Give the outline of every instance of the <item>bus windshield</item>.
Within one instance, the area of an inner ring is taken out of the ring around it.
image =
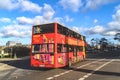
[[[34,28],[34,33],[32,34],[41,34],[50,33],[54,33],[54,24],[48,24],[50,25],[46,24],[44,24],[42,25],[34,26],[33,30]]]

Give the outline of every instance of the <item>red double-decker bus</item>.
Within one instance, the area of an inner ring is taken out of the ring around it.
[[[31,55],[30,53],[31,59],[31,66],[36,67],[55,68],[67,66],[71,66],[71,64],[73,64],[84,59],[85,57],[85,36],[81,35],[78,33],[64,26],[57,23],[50,23],[48,24],[37,25],[33,26],[32,31],[32,36],[31,51]]]

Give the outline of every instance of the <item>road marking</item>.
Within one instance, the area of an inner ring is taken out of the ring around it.
[[[8,72],[2,72],[2,74],[0,74],[0,79],[8,74],[9,74],[10,71],[6,71]]]
[[[50,80],[54,78],[55,77],[51,77],[47,78],[47,80]]]
[[[66,73],[60,73],[60,75],[64,75]]]
[[[105,60],[106,59],[99,59],[101,60],[94,61],[90,63],[88,63],[84,65],[80,66],[73,70],[69,70],[62,73],[61,73],[54,75],[51,77],[46,78],[47,80],[51,80],[52,79],[63,75],[68,73],[77,69],[82,68],[91,64],[94,63]]]
[[[93,63],[94,63],[105,60],[106,59],[99,59],[101,60],[94,61],[90,63],[77,67],[77,69],[82,68]]]
[[[97,71],[99,70],[110,63],[114,61],[113,59],[111,60],[108,62],[107,62],[100,66],[90,73],[89,73],[78,79],[79,80],[83,80],[87,78]]]
[[[61,75],[59,75],[54,75],[54,77],[57,77]]]

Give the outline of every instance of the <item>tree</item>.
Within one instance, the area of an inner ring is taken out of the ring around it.
[[[107,49],[108,44],[108,40],[105,38],[101,38],[100,41],[100,43],[99,43],[101,47],[102,51],[103,50]]]
[[[15,54],[17,57],[21,57],[28,56],[30,52],[30,48],[22,46],[14,46],[10,47],[6,47],[4,50],[6,51],[4,52],[11,53],[13,54],[10,56],[14,57]],[[11,50],[12,48],[12,52]]]
[[[92,47],[94,47],[94,38],[92,38],[91,41]]]
[[[120,33],[116,33],[118,34],[115,34],[114,40],[118,40],[120,43]]]
[[[97,37],[96,39],[92,38],[91,41],[93,47],[97,48],[99,41],[99,39]]]

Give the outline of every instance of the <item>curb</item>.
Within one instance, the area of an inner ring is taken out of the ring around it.
[[[30,56],[27,56],[20,58],[20,60],[25,60],[30,58]]]

